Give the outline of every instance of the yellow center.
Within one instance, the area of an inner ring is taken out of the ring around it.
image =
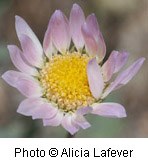
[[[45,93],[45,97],[50,101],[55,102],[58,106],[61,109],[66,112],[72,112],[76,110],[76,109],[80,107],[89,105],[93,103],[94,99],[91,93],[89,88],[86,70],[88,61],[91,58],[84,54],[84,55],[79,54],[78,52],[73,52],[75,53],[67,53],[63,55],[54,55],[52,59],[48,62],[46,63],[44,67],[41,71],[40,74],[40,78],[41,84],[44,89]]]

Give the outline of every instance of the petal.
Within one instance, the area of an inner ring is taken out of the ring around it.
[[[43,51],[41,50],[40,49],[37,44],[36,46],[33,41],[32,42],[31,38],[26,35],[21,35],[20,37],[21,45],[23,50],[23,54],[26,60],[33,66],[35,66],[41,68],[43,64]]]
[[[82,25],[85,21],[85,17],[83,11],[79,5],[75,4],[74,4],[71,11],[70,16],[70,30],[72,37],[74,43],[77,49],[77,50],[81,50],[83,48],[84,44],[84,40],[82,35],[81,28]]]
[[[86,107],[84,107],[77,109],[76,114],[80,115],[84,115],[90,113],[91,113],[92,109],[92,107],[88,106]]]
[[[38,75],[38,71],[34,68],[30,66],[26,63],[25,62],[22,58],[22,53],[21,51],[17,46],[13,45],[9,45],[8,48],[10,56],[11,59],[16,68],[17,68],[22,72],[32,75],[36,75],[34,76]]]
[[[15,23],[16,31],[19,39],[19,41],[22,34],[29,36],[27,37],[30,37],[34,44],[38,46],[39,51],[42,51],[42,47],[38,39],[32,30],[29,26],[24,19],[19,16],[15,16]]]
[[[130,54],[124,51],[123,52],[113,51],[112,54],[113,52],[116,59],[115,68],[114,73],[118,72],[126,63],[128,59],[129,55]]]
[[[44,105],[45,100],[42,98],[30,98],[28,99],[24,99],[26,100],[22,101],[17,110],[17,112],[23,115],[28,116],[32,116],[33,113],[35,113],[36,109],[40,107],[43,103]]]
[[[113,51],[106,62],[104,63],[101,69],[102,69],[104,80],[106,82],[110,80],[114,72],[115,68],[116,61],[116,57],[115,54],[116,56],[116,51]]]
[[[46,103],[42,104],[39,108],[38,107],[34,113],[32,113],[32,118],[35,119],[48,119],[54,117],[57,113],[57,109],[50,103]]]
[[[90,127],[91,126],[89,122],[81,115],[76,115],[73,120],[75,124],[84,129],[86,129]]]
[[[22,78],[31,78],[32,80],[31,76],[28,75],[23,73],[11,70],[10,70],[6,72],[2,75],[2,78],[11,86],[16,87],[16,83]]]
[[[41,98],[28,98],[30,99],[25,99],[19,106],[17,110],[17,112],[26,116],[32,116],[34,120],[35,119],[45,119],[53,117],[57,112],[57,109],[53,107],[50,103],[47,103],[45,99]]]
[[[5,72],[2,76],[3,79],[10,85],[18,89],[21,93],[27,97],[38,97],[42,96],[43,92],[42,94],[42,89],[39,85],[38,81],[36,80],[32,77],[26,74],[19,72],[10,70],[10,71]]]
[[[53,49],[52,39],[51,32],[51,21],[49,21],[48,27],[45,34],[43,43],[43,47],[44,51],[47,56],[47,57],[51,58],[52,57]]]
[[[94,39],[97,45],[97,49],[98,47],[96,54],[94,54],[98,56],[99,63],[100,62],[103,60],[103,59],[106,53],[106,46],[101,32],[100,31],[98,23],[95,15],[93,14],[92,14],[88,16],[86,20],[87,28],[87,29]]]
[[[73,121],[72,123],[73,116],[69,114],[67,114],[63,117],[62,122],[62,126],[72,135],[76,133],[79,129],[76,125],[74,125]]]
[[[105,117],[119,118],[126,117],[126,112],[123,106],[119,104],[115,103],[103,103],[97,104],[97,103],[93,105],[93,109],[92,113],[95,114]]]
[[[97,99],[99,99],[100,95],[101,96],[104,86],[103,78],[101,73],[100,68],[95,58],[91,59],[93,60],[90,60],[87,66],[87,73],[88,79],[90,90],[93,96]]]
[[[70,31],[68,19],[66,17],[60,10],[56,10],[54,14],[52,15],[51,20],[52,37],[52,40],[57,49],[62,53],[67,52],[65,51],[69,48],[71,39],[70,35]]]
[[[87,53],[91,56],[96,56],[99,52],[98,46],[97,43],[92,34],[88,28],[87,24],[85,23],[84,23],[81,30],[82,30],[83,38],[84,38],[85,46]]]
[[[103,99],[105,97],[111,92],[116,89],[117,89],[126,84],[134,77],[141,67],[145,59],[146,58],[141,57],[143,58],[141,58],[136,61],[129,67],[120,74],[118,75],[114,82],[112,82],[106,90],[103,95]]]
[[[59,111],[55,116],[50,119],[44,119],[43,122],[44,126],[59,126],[61,124],[63,117],[63,113]]]
[[[32,98],[35,97],[39,97],[43,95],[43,93],[42,89],[37,81],[38,80],[26,78],[20,78],[19,81],[17,81],[15,86],[24,96]]]

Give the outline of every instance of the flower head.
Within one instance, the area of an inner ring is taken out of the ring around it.
[[[45,126],[58,126],[61,124],[66,130],[72,134],[76,133],[81,128],[85,129],[91,126],[83,116],[89,113],[107,117],[116,117],[120,118],[126,116],[125,108],[121,105],[116,103],[103,103],[103,101],[108,94],[126,84],[131,80],[133,76],[137,73],[144,61],[144,58],[140,58],[129,67],[116,77],[114,81],[112,80],[112,76],[120,70],[125,64],[128,58],[128,53],[124,52],[112,51],[107,61],[103,63],[106,52],[106,46],[98,24],[95,15],[91,14],[86,19],[83,12],[78,4],[74,4],[71,11],[69,21],[67,18],[60,10],[56,10],[51,17],[43,42],[43,48],[36,36],[27,23],[20,17],[16,15],[16,32],[21,45],[21,49],[14,45],[9,45],[8,48],[12,62],[19,71],[10,70],[3,74],[3,79],[10,85],[18,89],[21,93],[27,97],[19,106],[17,112],[27,116],[32,116],[33,119],[42,119]]]

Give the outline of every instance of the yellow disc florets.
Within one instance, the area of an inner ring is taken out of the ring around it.
[[[66,112],[71,112],[75,111],[78,107],[85,106],[92,104],[94,101],[94,99],[90,91],[88,83],[86,70],[87,66],[87,64],[90,58],[86,54],[82,55],[76,52],[72,53],[67,53],[63,55],[54,55],[50,61],[46,63],[44,67],[40,72],[40,78],[41,84],[44,89],[45,93],[45,97],[50,101],[55,102],[59,107],[61,109]]]

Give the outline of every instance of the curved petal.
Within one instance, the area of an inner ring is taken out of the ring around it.
[[[118,72],[126,63],[128,59],[129,55],[130,54],[124,51],[123,52],[113,51],[114,55],[116,59],[115,68],[114,73]]]
[[[31,38],[26,35],[21,35],[20,38],[21,45],[23,50],[23,54],[25,58],[28,62],[29,63],[33,66],[35,66],[41,68],[43,64],[43,51],[39,49],[41,48],[38,47],[38,45],[35,45]]]
[[[46,126],[59,126],[61,124],[63,117],[63,113],[59,111],[55,116],[50,119],[44,119],[43,121],[43,125]]]
[[[35,113],[37,108],[39,108],[43,103],[44,105],[45,100],[42,98],[28,98],[30,99],[25,99],[25,100],[21,102],[17,110],[17,112],[23,115],[27,116],[31,116]]]
[[[136,61],[129,67],[120,74],[118,75],[114,82],[111,83],[105,91],[102,98],[104,98],[111,92],[116,89],[117,89],[126,84],[134,77],[141,67],[145,59],[146,58],[141,57],[143,58],[141,58]]]
[[[19,41],[22,34],[26,35],[30,37],[34,44],[38,46],[38,50],[39,48],[41,52],[42,51],[42,47],[38,39],[35,34],[29,26],[24,19],[19,16],[15,16],[15,23],[16,31],[19,39]]]
[[[41,98],[30,98],[28,99],[24,99],[26,100],[22,101],[17,110],[17,112],[23,115],[28,116],[32,116],[33,119],[43,119],[52,118],[55,114],[56,116],[57,110],[57,109],[53,107],[50,103],[47,103],[45,99]]]
[[[99,52],[98,46],[97,43],[94,38],[91,32],[88,28],[87,24],[85,22],[82,26],[82,28],[81,28],[85,44],[85,46],[87,53],[91,56],[96,56]]]
[[[102,93],[104,86],[103,78],[101,72],[100,68],[95,58],[94,58],[88,62],[87,69],[87,73],[88,79],[90,90],[93,96],[97,99],[99,99]]]
[[[32,80],[31,76],[27,75],[27,74],[16,71],[10,70],[6,72],[2,75],[2,78],[11,86],[16,87],[16,83],[22,78],[31,78]]]
[[[77,109],[76,114],[79,115],[84,115],[90,113],[91,113],[92,109],[93,108],[89,106],[85,106],[87,107],[84,107]]]
[[[11,59],[16,68],[17,68],[22,72],[32,75],[36,75],[34,76],[38,75],[38,71],[34,68],[30,66],[26,63],[25,62],[22,58],[22,54],[21,50],[16,46],[14,45],[8,45],[8,48],[10,56]]]
[[[89,122],[81,115],[76,115],[73,120],[74,123],[80,127],[84,129],[86,129],[90,127],[91,126]]]
[[[39,84],[35,79],[21,78],[20,77],[19,81],[16,82],[16,86],[15,86],[24,96],[32,98],[35,97],[39,97],[43,95],[43,91]]]
[[[47,57],[51,58],[52,57],[53,49],[52,39],[51,32],[51,21],[49,21],[48,27],[45,34],[43,44],[43,49]]]
[[[34,113],[32,113],[32,118],[35,119],[48,119],[54,117],[57,113],[58,112],[56,108],[50,103],[46,103],[42,104],[39,108],[38,107]]]
[[[81,50],[83,48],[84,44],[84,40],[82,35],[81,28],[82,25],[85,21],[85,17],[83,11],[79,5],[75,4],[74,4],[71,11],[70,16],[70,30],[72,37],[74,43],[77,49],[77,50]]]
[[[74,125],[73,121],[72,123],[73,116],[69,114],[67,114],[63,117],[62,122],[63,123],[61,123],[64,128],[72,135],[76,133],[79,129],[76,125]]]
[[[97,50],[95,54],[95,56],[96,54],[100,63],[103,59],[106,53],[106,46],[101,32],[100,31],[98,23],[95,15],[93,14],[92,14],[88,16],[86,20],[86,25],[83,26],[87,26],[87,32],[88,30],[87,34],[88,32],[90,37],[91,35],[92,39],[93,37],[95,41],[97,46]],[[88,44],[87,41],[88,40],[86,36],[84,34],[84,38],[86,46],[88,47],[89,42]]]
[[[116,52],[118,51],[113,51],[110,55],[108,59],[103,65],[101,68],[101,69],[103,73],[104,81],[106,82],[110,80],[113,74],[115,69],[116,59]]]
[[[32,77],[26,74],[19,72],[10,70],[10,71],[5,72],[2,76],[3,79],[10,85],[18,89],[21,93],[27,97],[38,97],[42,96],[43,92],[42,93],[42,89],[39,85],[38,81],[36,80]]]
[[[126,112],[123,106],[119,104],[115,103],[102,103],[98,104],[100,103],[96,104],[98,103],[94,104],[93,107],[92,105],[93,109],[92,113],[95,114],[106,117],[119,118],[126,117]]]
[[[59,10],[56,10],[52,16],[51,19],[51,26],[52,40],[57,49],[62,53],[67,52],[65,51],[69,48],[71,39],[70,32],[69,24],[68,20],[64,14]]]

